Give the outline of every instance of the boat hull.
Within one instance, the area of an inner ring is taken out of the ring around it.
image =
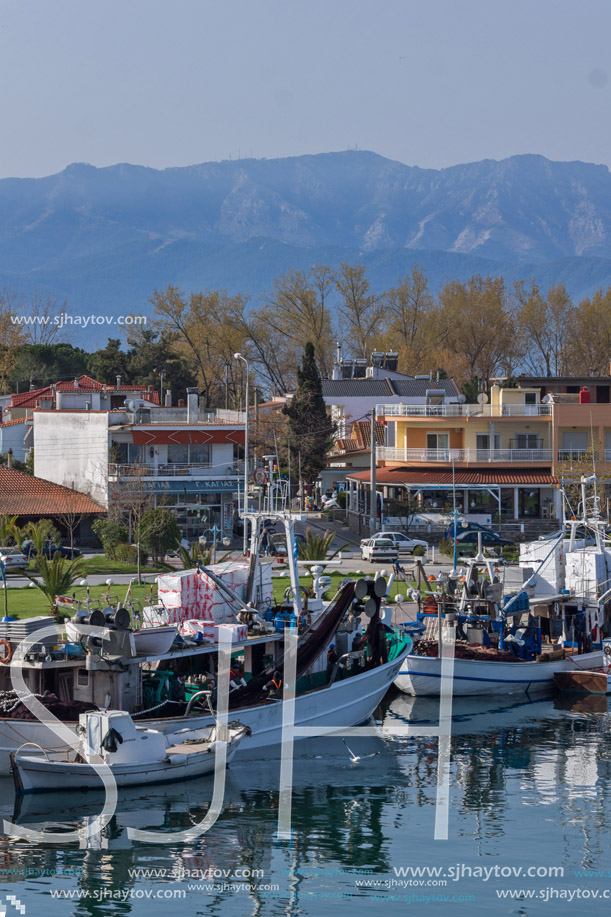
[[[596,671],[579,669],[563,672],[557,672],[554,676],[554,682],[556,686],[560,691],[570,693],[605,695],[611,692],[611,674],[606,670]]]
[[[511,662],[455,659],[452,692],[454,696],[522,694],[532,695],[541,692],[549,691],[553,687],[555,673],[575,668],[575,663],[569,658],[547,662],[521,661]],[[441,658],[407,655],[402,664],[395,683],[402,692],[415,696],[439,696],[441,685]],[[578,656],[580,665],[591,667],[602,665],[602,650]]]
[[[329,687],[299,695],[295,701],[295,726],[315,728],[335,728],[339,730],[367,721],[397,677],[408,648],[404,652],[393,661],[362,673],[336,682]],[[244,757],[251,751],[281,744],[283,701],[268,701],[254,706],[231,711],[230,718],[238,718],[240,723],[251,728],[253,734],[244,738],[237,751],[238,757]],[[25,743],[31,742],[48,749],[64,745],[47,725],[36,720],[18,720],[3,718],[0,722],[0,774],[11,774],[10,755]],[[197,729],[213,725],[214,719],[209,714],[200,716],[165,718],[146,720],[147,727],[160,730],[169,735],[186,727]],[[76,734],[77,722],[65,724]]]
[[[94,768],[86,764],[77,764],[73,762],[48,760],[41,756],[25,756],[12,754],[13,774],[17,793],[21,795],[65,790],[68,785],[73,790],[101,790],[104,784]],[[112,773],[119,788],[142,785],[179,782],[204,776],[213,772],[215,763],[215,753],[208,751],[203,751],[195,754],[171,756],[178,762],[169,757],[163,761],[144,764],[140,762],[132,764],[112,765]],[[237,750],[239,742],[234,741],[227,746],[227,765],[231,761]]]

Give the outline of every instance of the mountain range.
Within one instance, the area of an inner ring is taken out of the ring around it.
[[[67,299],[70,311],[115,315],[130,311],[147,313],[152,292],[171,283],[186,290],[222,288],[256,297],[288,268],[305,269],[314,264],[362,261],[375,290],[391,286],[417,263],[426,272],[434,290],[449,278],[465,279],[474,273],[502,275],[509,281],[536,277],[542,287],[562,280],[576,300],[611,282],[611,174],[606,166],[575,162],[554,162],[537,155],[519,155],[500,161],[488,160],[437,170],[410,167],[363,150],[277,159],[228,161],[161,170],[125,164],[102,168],[78,163],[43,179],[0,179],[0,285],[28,295],[37,290]]]

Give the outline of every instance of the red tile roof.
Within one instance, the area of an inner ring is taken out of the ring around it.
[[[81,392],[100,391],[104,388],[104,384],[83,373],[78,379],[78,387],[74,386],[74,381],[60,381],[54,386],[57,392]],[[11,407],[34,407],[37,401],[43,398],[52,398],[53,393],[52,386],[49,385],[39,389],[11,395]],[[127,393],[141,393],[143,398],[155,404],[159,404],[159,391],[147,391],[148,386],[138,385],[121,385],[118,389],[116,385],[106,385],[106,391],[116,394]]]
[[[103,508],[86,495],[68,488],[0,465],[0,514],[24,516],[57,516],[68,513],[87,514],[97,514],[107,512]]]
[[[5,422],[0,423],[0,428],[2,428],[17,424],[26,423],[28,422],[26,418],[18,418],[18,419],[3,421]]]
[[[541,471],[517,471],[500,468],[495,470],[467,471],[456,470],[454,478],[457,486],[462,487],[476,484],[493,486],[530,485],[542,485],[555,486],[559,481],[552,473]],[[376,472],[376,480],[378,484],[397,485],[406,484],[414,486],[432,484],[446,485],[451,489],[453,481],[452,471],[442,469],[423,471],[394,468],[378,468]],[[370,471],[349,473],[348,478],[368,483],[370,479]]]

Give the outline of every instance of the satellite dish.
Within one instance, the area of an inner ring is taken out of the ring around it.
[[[477,396],[477,400],[479,404],[486,404],[488,401],[488,395],[485,393],[481,393]]]
[[[460,394],[457,399],[458,403],[463,404],[466,402],[466,397],[464,394]]]
[[[551,403],[553,399],[551,394],[547,394],[542,398],[543,403],[547,404]]]
[[[375,580],[374,585],[374,592],[375,596],[381,598],[386,595],[387,587],[387,582],[385,577],[381,576]]]
[[[138,411],[138,403],[134,400],[130,400],[127,402],[127,406],[130,411],[130,412],[135,413]]]

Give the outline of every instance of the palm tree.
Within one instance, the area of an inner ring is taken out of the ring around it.
[[[20,545],[21,541],[22,533],[17,523],[18,515],[12,516],[8,514],[4,514],[0,516],[0,545],[7,546],[14,544]]]
[[[53,524],[52,520],[43,518],[36,522],[30,522],[23,528],[23,534],[31,541],[38,557],[44,553],[47,542],[53,542],[59,538],[59,533]]]
[[[298,551],[300,559],[316,561],[325,560],[334,538],[334,534],[327,531],[322,535],[315,534],[312,529],[307,529],[305,536],[305,543],[302,542],[298,543]]]
[[[212,548],[206,548],[198,542],[194,542],[189,550],[181,544],[178,549],[182,567],[184,570],[192,569],[200,563],[206,566],[210,564],[212,556]]]
[[[69,561],[64,558],[57,552],[50,561],[44,554],[38,554],[34,561],[37,576],[24,571],[24,575],[38,587],[48,599],[50,604],[50,610],[54,609],[56,596],[67,593],[76,580],[85,575],[84,560],[80,558]]]

